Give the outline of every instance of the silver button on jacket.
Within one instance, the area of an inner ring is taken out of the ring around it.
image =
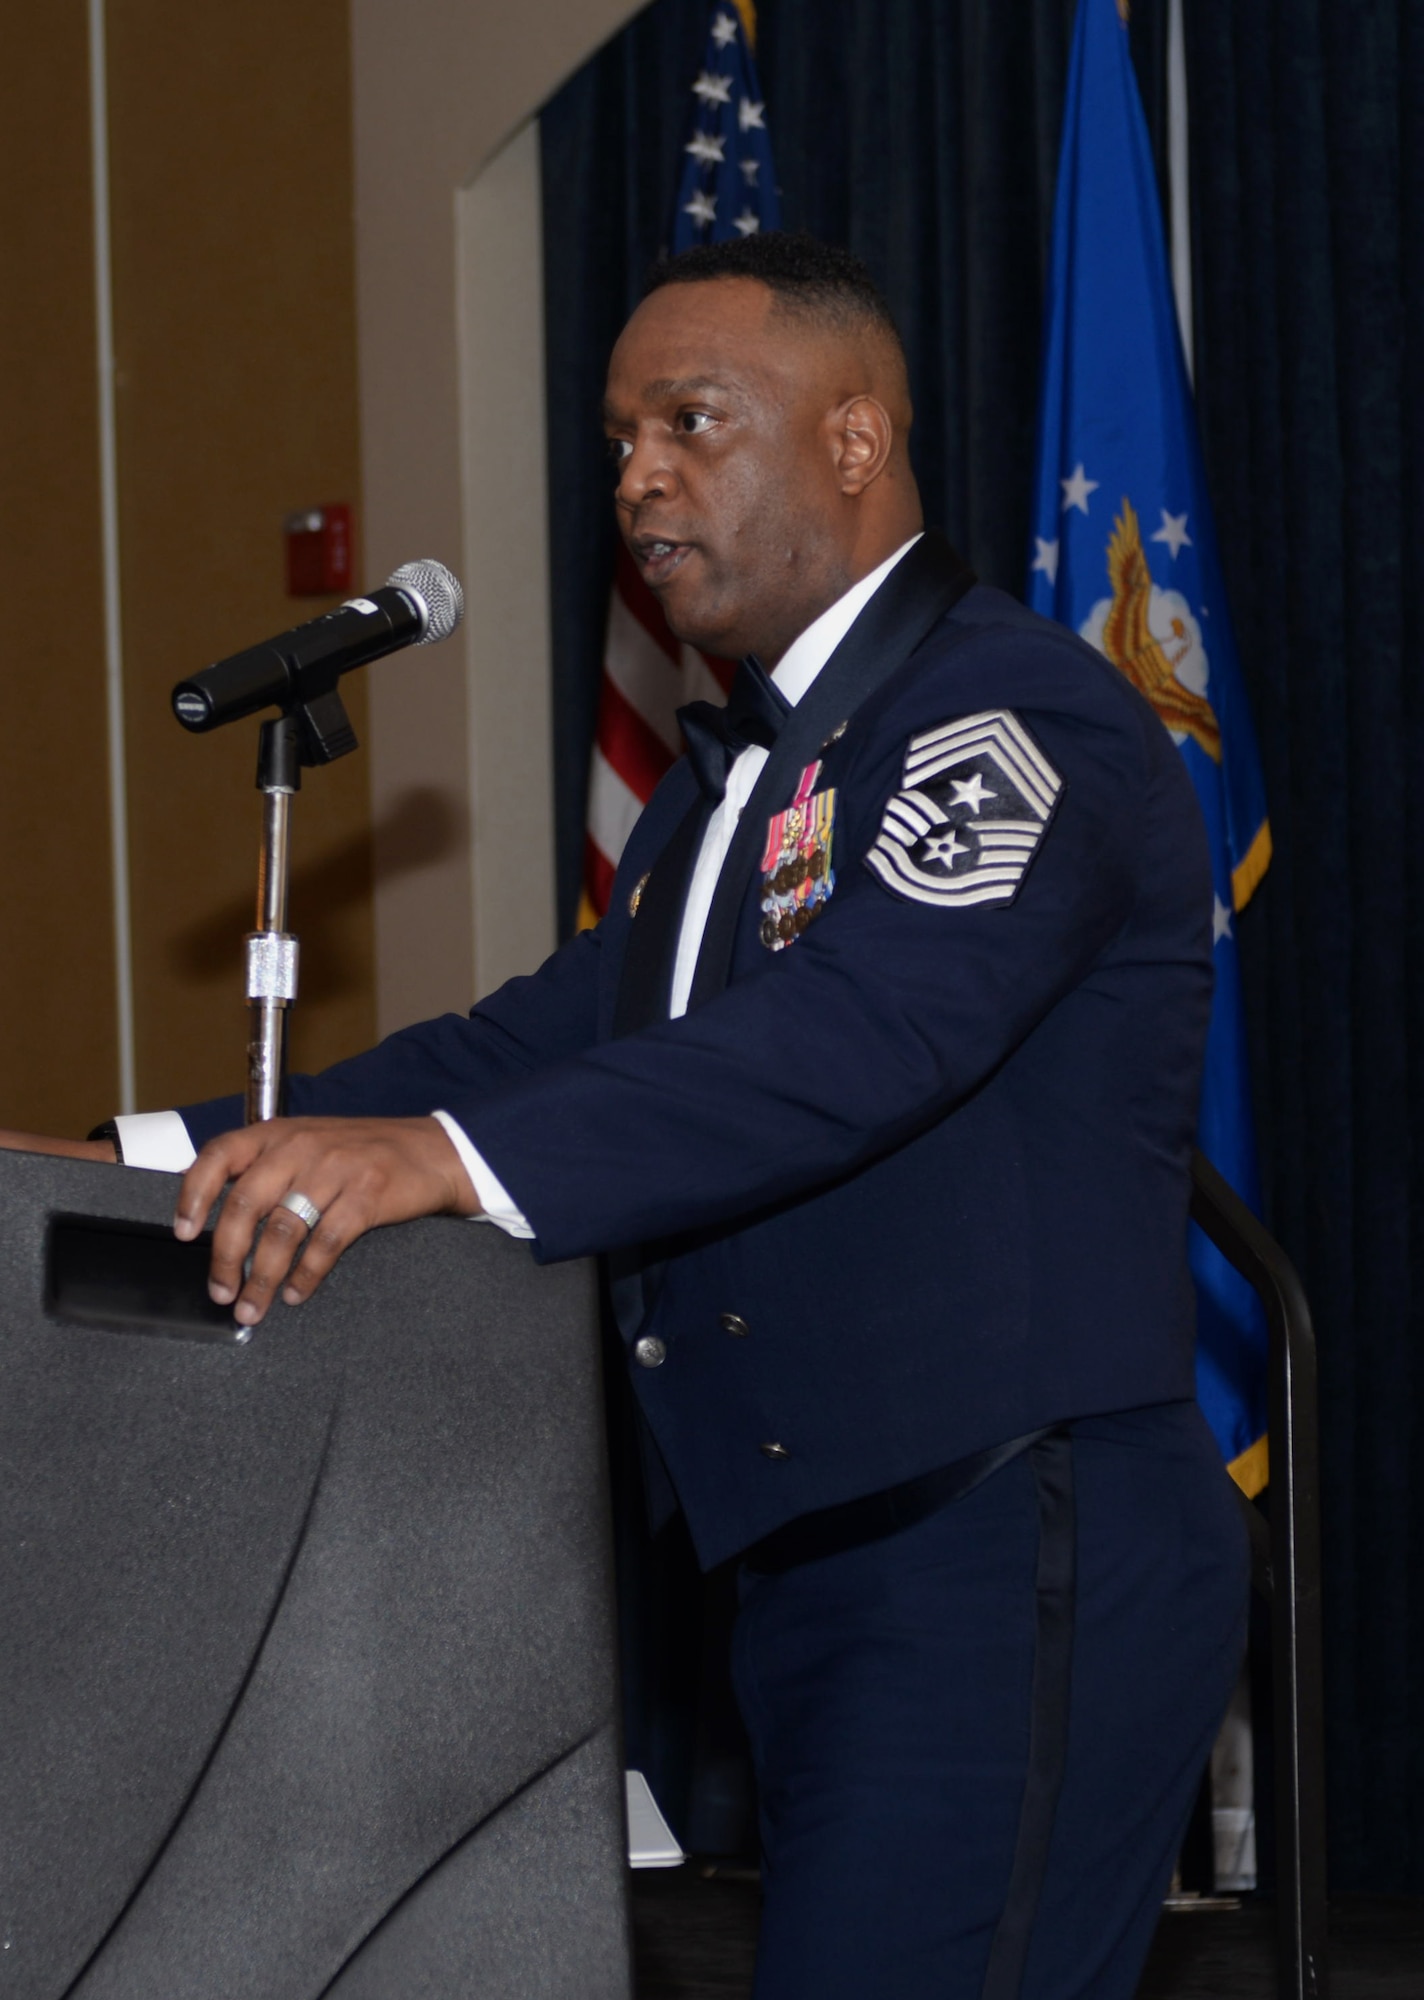
[[[639,1365],[646,1368],[653,1368],[661,1365],[665,1360],[667,1351],[665,1342],[654,1336],[643,1336],[636,1341],[634,1348],[634,1356]]]

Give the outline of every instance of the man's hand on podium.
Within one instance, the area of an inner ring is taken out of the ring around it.
[[[261,1320],[279,1289],[284,1302],[297,1305],[309,1297],[352,1241],[373,1227],[443,1213],[474,1216],[480,1205],[454,1146],[436,1118],[368,1119],[338,1117],[277,1119],[220,1135],[205,1146],[184,1177],[173,1226],[183,1241],[197,1237],[224,1186],[230,1187],[214,1236],[208,1289],[215,1302],[234,1305],[234,1319],[249,1326]],[[281,1202],[287,1194],[304,1196],[321,1214],[312,1229]],[[266,1221],[261,1240],[252,1248],[257,1226]],[[251,1253],[251,1267],[244,1281],[243,1264]]]
[[[110,1164],[116,1163],[116,1150],[112,1140],[73,1140],[4,1129],[0,1129],[0,1148],[83,1159]]]

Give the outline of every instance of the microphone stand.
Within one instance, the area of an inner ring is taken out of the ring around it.
[[[174,687],[171,703],[179,723],[198,734],[280,701],[281,713],[260,727],[257,782],[265,800],[255,930],[246,937],[245,996],[249,1012],[245,1118],[248,1124],[270,1120],[284,1112],[289,1014],[297,994],[299,940],[287,930],[291,801],[301,784],[301,768],[329,763],[359,747],[339,690],[340,675],[351,666],[402,646],[446,637],[460,624],[464,598],[457,579],[436,562],[404,564],[371,599],[356,599],[294,631],[207,668]],[[362,629],[357,645],[350,630],[353,618]],[[363,620],[378,620],[374,633],[365,631]],[[417,613],[415,631],[406,629]]]
[[[259,860],[256,929],[246,937],[246,996],[249,1012],[249,1028],[245,1120],[249,1125],[283,1115],[285,1100],[289,1011],[297,996],[299,947],[297,937],[287,932],[291,801],[300,786],[303,745],[300,718],[293,712],[264,722],[260,730],[257,783],[264,796],[263,840]]]
[[[301,678],[280,715],[261,724],[256,785],[264,795],[263,841],[259,861],[256,930],[246,936],[246,992],[249,1020],[245,1123],[263,1122],[284,1113],[289,1013],[297,995],[299,944],[287,930],[291,800],[301,785],[301,768],[326,764],[357,749],[357,741],[337,688],[312,676]]]

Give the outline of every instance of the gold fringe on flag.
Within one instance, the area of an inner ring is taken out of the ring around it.
[[[1244,909],[1264,875],[1271,861],[1273,849],[1269,821],[1263,821],[1247,852],[1232,871],[1233,901],[1238,912]]]
[[[1268,1437],[1263,1436],[1227,1465],[1228,1472],[1247,1498],[1255,1498],[1269,1483]]]

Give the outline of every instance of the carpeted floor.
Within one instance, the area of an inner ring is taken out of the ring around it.
[[[705,1875],[696,1861],[674,1870],[635,1872],[632,1881],[639,2000],[747,2000],[750,1990],[759,1896],[754,1880]],[[1273,1909],[1249,1901],[1235,1911],[1164,1912],[1138,2000],[1276,2000]],[[1424,2000],[1424,1901],[1350,1899],[1333,1906],[1331,1928],[1331,2000]]]

